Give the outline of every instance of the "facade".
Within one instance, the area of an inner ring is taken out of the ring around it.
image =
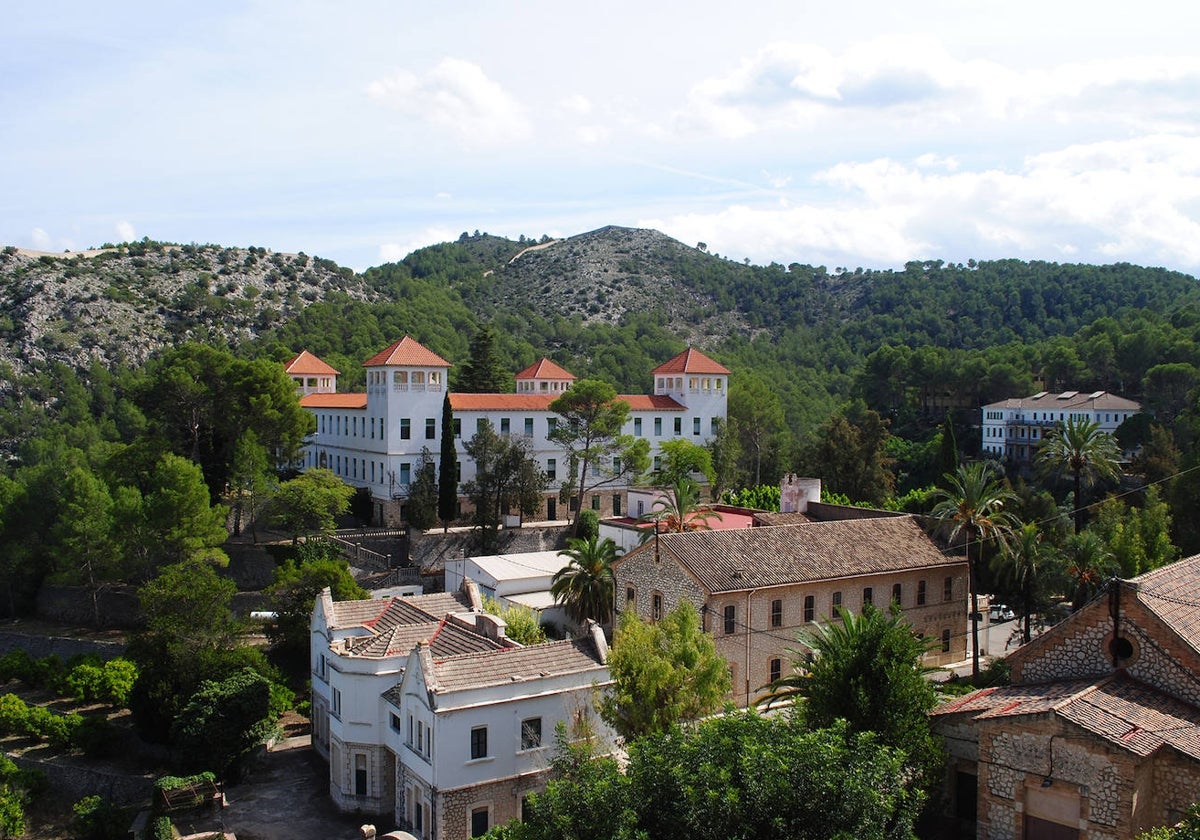
[[[980,690],[942,706],[932,712],[934,730],[945,736],[949,757],[949,808],[973,837],[1003,840],[1007,838],[1125,840],[1155,826],[1174,824],[1200,795],[1200,584],[1200,555],[1121,582],[1048,632],[1010,654],[1012,685]]]
[[[455,840],[481,834],[492,826],[520,816],[523,798],[545,786],[557,724],[575,732],[586,723],[606,747],[612,746],[612,732],[591,715],[594,692],[610,683],[604,636],[593,623],[582,639],[523,647],[506,637],[502,619],[480,612],[478,591],[468,583],[460,593],[334,603],[327,588],[317,599],[312,620],[313,747],[329,762],[331,799],[341,811],[387,817],[422,840]]]
[[[885,608],[895,600],[917,632],[940,641],[926,661],[932,665],[961,661],[966,657],[967,564],[963,559],[942,554],[912,516],[902,516],[814,521],[816,509],[836,516],[835,506],[809,505],[809,513],[776,514],[777,520],[797,523],[737,529],[661,534],[620,558],[615,564],[617,611],[632,610],[647,621],[656,621],[684,600],[690,601],[701,614],[704,630],[713,635],[717,649],[729,663],[733,683],[732,700],[741,706],[754,702],[768,683],[789,671],[798,646],[796,634],[836,615],[836,606],[859,612],[865,602]]]
[[[445,590],[452,591],[461,587],[465,578],[473,581],[483,595],[496,599],[503,605],[515,604],[531,609],[541,625],[550,624],[564,634],[571,627],[562,604],[557,604],[550,591],[554,575],[567,565],[569,561],[557,550],[499,555],[480,555],[460,558],[448,557],[445,564]]]
[[[349,485],[367,488],[376,502],[376,519],[389,524],[403,518],[403,508],[426,449],[436,465],[440,457],[442,408],[450,364],[407,336],[367,360],[367,393],[337,393],[323,390],[301,395],[301,405],[314,413],[317,427],[302,455],[302,466],[330,468]],[[450,393],[460,483],[473,479],[475,470],[463,447],[486,419],[499,434],[523,435],[530,440],[533,454],[551,481],[540,514],[549,521],[559,519],[558,489],[568,476],[565,454],[547,438],[558,419],[548,406],[571,386],[575,376],[545,358],[517,375],[515,394]],[[620,396],[631,408],[623,433],[648,439],[656,467],[663,442],[680,438],[706,445],[725,418],[729,371],[697,350],[687,350],[653,370],[654,393]],[[625,483],[608,483],[580,502],[604,515],[621,515],[627,508]]]
[[[1097,424],[1101,430],[1111,435],[1123,422],[1141,411],[1141,404],[1104,391],[1086,393],[1067,391],[1056,394],[1043,391],[1026,398],[1016,398],[985,405],[982,411],[982,452],[1013,463],[1031,463],[1038,447],[1048,430],[1071,419],[1087,419]]]

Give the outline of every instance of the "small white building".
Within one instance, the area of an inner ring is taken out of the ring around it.
[[[459,589],[465,579],[473,581],[483,595],[496,599],[502,604],[513,604],[523,606],[533,610],[540,624],[550,624],[564,632],[569,624],[562,606],[556,603],[550,591],[554,575],[568,564],[568,559],[557,551],[540,551],[499,555],[487,555],[447,559],[445,574],[445,590],[452,591]]]
[[[613,743],[612,731],[592,715],[595,693],[610,684],[605,637],[593,623],[582,639],[524,647],[507,638],[503,620],[482,612],[478,588],[468,580],[460,592],[334,603],[328,588],[316,600],[311,625],[313,746],[329,762],[331,798],[340,810],[386,817],[423,840],[457,840],[520,816],[524,797],[544,787],[558,724],[574,732],[589,726],[607,751]]]
[[[1142,410],[1140,403],[1103,391],[1084,393],[1069,390],[1057,394],[1042,391],[1025,398],[1013,398],[985,405],[982,411],[982,449],[984,453],[1015,463],[1028,463],[1032,461],[1039,446],[1049,430],[1070,420],[1088,420],[1098,425],[1100,430],[1112,435],[1123,422]]]

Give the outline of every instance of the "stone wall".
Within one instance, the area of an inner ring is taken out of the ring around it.
[[[55,761],[45,761],[16,754],[10,757],[19,768],[42,771],[46,776],[54,796],[70,804],[90,795],[98,795],[120,807],[149,803],[153,787],[154,777],[149,775],[141,776],[115,773],[89,767],[65,764]]]
[[[52,655],[56,655],[65,661],[76,655],[96,655],[105,661],[124,655],[126,648],[125,643],[117,641],[81,639],[59,636],[29,634],[10,631],[0,631],[0,655],[15,649],[23,649],[35,659],[39,659]]]
[[[522,799],[530,794],[543,790],[552,771],[545,770],[516,777],[440,793],[435,804],[440,828],[439,836],[445,840],[466,840],[471,837],[471,813],[480,808],[487,808],[490,828],[521,818]]]
[[[444,575],[446,559],[477,555],[481,550],[478,532],[473,530],[454,530],[445,534],[440,531],[413,532],[410,538],[410,555],[412,563],[420,568],[423,576]],[[563,548],[570,533],[571,526],[526,526],[521,528],[503,529],[498,533],[498,543],[493,552],[498,554],[519,553],[554,550]]]

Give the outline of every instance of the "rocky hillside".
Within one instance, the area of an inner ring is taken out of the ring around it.
[[[586,323],[620,324],[630,312],[657,312],[682,340],[706,347],[732,334],[751,332],[750,324],[735,309],[719,306],[716,298],[696,282],[699,274],[717,265],[723,270],[741,270],[745,267],[721,260],[653,230],[610,226],[564,239],[531,243],[503,260],[494,259],[477,283],[457,285],[465,301],[477,313],[497,310],[530,309],[545,316],[578,317]],[[465,248],[471,249],[472,240],[459,240]]]
[[[98,250],[64,254],[43,254],[7,247],[0,251],[0,360],[21,371],[31,361],[52,360],[83,368],[92,362],[139,362],[161,347],[186,340],[215,338],[234,346],[335,292],[363,301],[375,298],[357,274],[330,261],[299,254],[282,254],[259,248],[240,249],[209,245],[169,245],[145,240]]]

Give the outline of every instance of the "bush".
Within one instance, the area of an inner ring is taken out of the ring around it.
[[[17,648],[12,650],[0,657],[0,683],[15,679],[30,684],[36,672],[36,663],[25,650]]]
[[[127,704],[129,696],[136,681],[138,672],[136,666],[132,661],[122,658],[116,658],[105,663],[103,667],[103,689],[99,699],[113,706],[123,707]]]
[[[174,840],[174,829],[171,819],[165,816],[160,816],[153,822],[150,833],[151,840]]]
[[[592,538],[598,538],[599,528],[599,514],[595,511],[591,509],[583,509],[578,514],[578,520],[576,533],[578,538],[585,540]]]
[[[76,838],[80,840],[121,840],[125,837],[129,822],[127,814],[98,795],[92,795],[77,801],[73,806],[74,816],[72,823]]]

